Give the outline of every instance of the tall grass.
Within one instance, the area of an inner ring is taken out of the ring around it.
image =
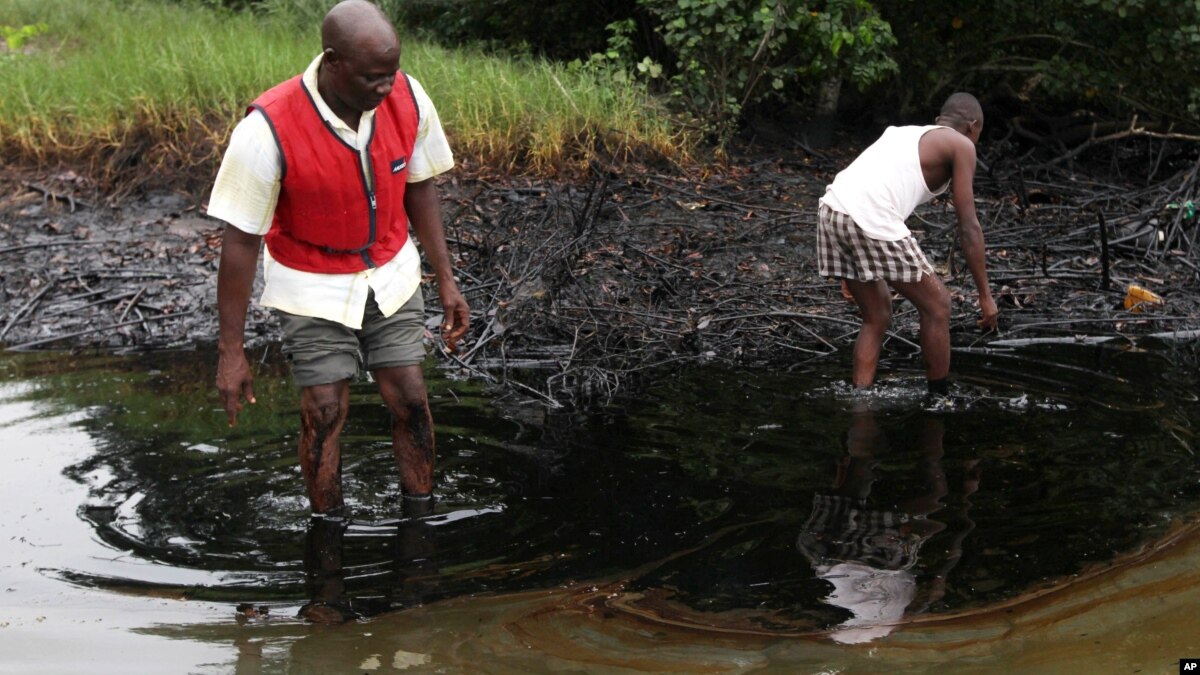
[[[50,30],[31,40],[21,54],[0,54],[0,141],[5,159],[46,163],[82,163],[104,178],[183,183],[205,179],[212,173],[229,132],[247,105],[262,90],[303,70],[319,50],[318,25],[299,28],[295,19],[278,14],[260,15],[219,12],[194,4],[144,0],[0,0],[0,24],[17,25],[46,22]],[[579,165],[601,152],[608,156],[656,156],[684,160],[691,145],[643,89],[598,74],[534,59],[498,58],[467,50],[450,50],[406,39],[400,65],[428,89],[457,154],[501,170],[547,171]]]

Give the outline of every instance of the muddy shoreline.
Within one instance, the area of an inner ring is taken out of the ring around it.
[[[814,257],[816,201],[835,172],[853,158],[850,149],[834,153],[764,157],[761,151],[703,171],[664,174],[642,166],[593,167],[588,176],[568,182],[457,171],[441,179],[444,218],[462,289],[473,307],[473,330],[453,355],[435,344],[437,358],[485,379],[508,383],[513,372],[545,371],[516,386],[551,405],[567,404],[582,394],[613,392],[650,368],[701,361],[744,366],[791,366],[848,350],[857,328],[857,311],[841,298],[837,285],[818,276]],[[1190,248],[1200,219],[1166,210],[1196,191],[1196,171],[1187,152],[1157,183],[1118,182],[1101,167],[1090,174],[1078,167],[1029,170],[1001,156],[985,157],[975,185],[993,289],[1002,310],[1000,335],[979,336],[974,287],[954,243],[954,208],[942,198],[921,208],[909,223],[953,294],[952,340],[959,348],[1032,339],[1136,340],[1138,336],[1200,329],[1198,256]],[[113,199],[73,172],[8,171],[0,181],[0,343],[10,349],[160,349],[212,344],[216,334],[215,283],[222,224],[204,215],[203,197],[166,191]],[[901,354],[915,352],[916,312],[900,302],[887,348]],[[248,345],[275,340],[276,327],[270,313],[252,304],[247,323]],[[1122,302],[1131,283],[1155,290],[1165,304],[1127,310]],[[1159,250],[1144,249],[1147,227],[1180,235]],[[426,285],[428,313],[438,314],[436,293]],[[1108,243],[1100,239],[1098,222],[1104,222]]]

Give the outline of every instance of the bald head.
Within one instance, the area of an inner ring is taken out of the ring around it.
[[[318,89],[321,96],[334,112],[353,128],[357,127],[360,113],[373,109],[382,103],[391,90],[399,66],[400,46],[396,31],[388,18],[377,6],[364,0],[344,0],[329,11],[322,24],[323,57],[318,74]]]
[[[348,56],[364,50],[383,52],[392,50],[399,51],[399,40],[391,22],[383,11],[372,3],[365,0],[344,0],[332,8],[327,14],[321,26],[322,47],[326,50],[332,50],[341,55]]]
[[[964,92],[959,92],[950,95],[941,108],[939,119],[949,126],[956,127],[961,124],[965,124],[975,121],[982,122],[983,118],[982,108],[975,96]]]

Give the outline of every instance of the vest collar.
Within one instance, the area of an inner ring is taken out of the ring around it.
[[[367,138],[373,129],[373,122],[376,110],[362,111],[358,129],[353,129],[334,113],[320,95],[318,87],[318,72],[323,59],[323,53],[319,53],[306,69],[301,79],[302,86],[305,88],[321,116],[343,140],[347,141],[351,146],[358,147],[356,141],[359,133],[367,132]]]

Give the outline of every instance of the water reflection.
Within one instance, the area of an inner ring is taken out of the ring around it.
[[[312,518],[306,535],[305,560],[305,583],[307,594],[312,600],[301,606],[298,616],[315,623],[336,624],[359,618],[360,614],[354,609],[351,598],[346,594],[343,563],[344,537],[348,523],[342,518]]]
[[[310,599],[298,611],[297,616],[313,623],[334,625],[394,609],[409,608],[423,604],[431,580],[437,577],[435,530],[430,521],[434,516],[434,500],[404,500],[403,517],[380,524],[355,523],[339,516],[311,517],[305,538],[304,568],[306,596]],[[384,594],[351,595],[346,585],[345,540],[348,534],[359,539],[380,539],[392,543],[390,561],[385,565],[360,567],[355,576],[360,585],[365,581],[375,588],[384,590]]]
[[[797,549],[807,558],[817,577],[831,584],[834,590],[822,601],[850,612],[851,617],[833,627],[829,636],[837,642],[856,645],[889,635],[907,615],[921,614],[944,597],[947,580],[962,556],[963,541],[975,525],[967,516],[971,495],[978,491],[980,478],[979,458],[969,458],[962,462],[961,501],[957,530],[945,536],[947,550],[936,570],[926,570],[919,580],[917,569],[922,546],[951,525],[931,516],[942,510],[950,488],[943,462],[944,421],[940,416],[924,413],[918,424],[915,471],[905,482],[919,493],[893,505],[870,498],[878,476],[876,469],[892,450],[867,401],[855,403],[847,439],[848,454],[838,462],[833,488],[814,494],[812,511],[798,538]]]
[[[1200,410],[1191,386],[1161,353],[1090,349],[966,355],[958,361],[976,396],[971,405],[941,416],[924,415],[903,377],[884,385],[883,407],[866,416],[849,409],[847,394],[830,385],[842,372],[748,373],[709,368],[671,375],[605,409],[559,413],[498,401],[478,383],[427,373],[443,440],[435,510],[415,518],[400,504],[383,409],[370,391],[353,391],[345,470],[354,521],[344,528],[310,526],[300,475],[294,470],[294,398],[284,371],[265,370],[254,413],[231,433],[211,396],[209,354],[154,354],[131,359],[33,355],[0,364],[0,374],[14,382],[13,404],[75,431],[86,447],[61,463],[79,494],[60,506],[105,552],[47,563],[47,551],[29,549],[29,560],[50,575],[79,585],[220,602],[226,617],[242,602],[269,609],[269,619],[246,621],[247,632],[283,621],[317,631],[330,628],[295,620],[304,606],[310,622],[345,622],[344,629],[451,599],[561,589],[599,615],[736,635],[815,635],[838,629],[842,640],[880,636],[918,615],[957,615],[1058,586],[1161,537],[1173,524],[1200,511],[1200,471],[1191,452]],[[34,442],[5,447],[11,465],[46,454]],[[851,604],[855,576],[880,579]],[[25,439],[25,426],[13,426],[11,437]]]

